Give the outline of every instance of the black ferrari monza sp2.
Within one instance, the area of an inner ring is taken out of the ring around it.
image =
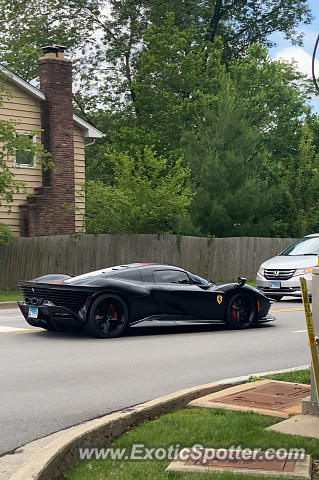
[[[20,281],[19,286],[24,296],[24,301],[18,304],[27,322],[31,325],[54,331],[84,330],[95,337],[106,338],[120,336],[128,326],[146,320],[186,320],[204,322],[223,322],[231,328],[242,329],[257,325],[258,323],[276,320],[268,313],[271,304],[268,298],[256,289],[245,284],[245,279],[239,278],[237,283],[215,284],[181,268],[165,265],[140,263],[111,267],[74,277],[68,275],[50,274],[31,281]]]

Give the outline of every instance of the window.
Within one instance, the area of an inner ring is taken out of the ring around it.
[[[283,251],[280,255],[285,256],[296,256],[303,255],[301,256],[314,255],[318,256],[319,248],[319,237],[306,237],[301,239]]]
[[[128,268],[124,270],[124,269],[118,273],[115,274],[113,278],[114,278],[127,281],[140,282],[142,281],[140,272],[138,269],[134,268]]]
[[[211,282],[197,275],[193,274],[189,274],[191,280],[193,284],[200,285],[207,285],[211,283]]]
[[[21,167],[25,167],[30,168],[35,167],[36,163],[36,159],[33,153],[26,150],[18,150],[17,148],[15,155],[14,166]],[[30,140],[34,143],[36,143],[36,137],[35,135],[31,135],[23,132],[18,132],[17,136],[23,135],[29,137]]]
[[[154,279],[156,283],[169,283],[186,284],[190,284],[190,281],[188,276],[185,272],[176,270],[161,270],[159,271],[155,271],[153,275],[154,275]]]

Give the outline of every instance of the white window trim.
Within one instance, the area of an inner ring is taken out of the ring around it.
[[[17,163],[16,158],[16,153],[15,155],[13,165],[13,167],[18,168],[28,168],[28,169],[37,167],[36,156],[35,154],[34,156],[32,165],[28,164],[25,164]],[[22,135],[31,136],[31,134],[30,132],[22,131],[17,130],[17,134]],[[32,135],[32,140],[35,145],[37,141],[37,137],[36,135]]]

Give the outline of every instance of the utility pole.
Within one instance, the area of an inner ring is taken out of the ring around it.
[[[314,334],[316,342],[316,353],[319,358],[318,342],[319,334],[319,266],[313,268],[312,277],[312,314],[313,326]],[[311,367],[311,403],[318,406],[318,400],[316,392],[315,384],[314,371]]]

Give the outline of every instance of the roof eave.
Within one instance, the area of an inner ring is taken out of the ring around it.
[[[75,124],[76,124],[81,128],[83,128],[84,132],[84,137],[89,138],[94,138],[99,139],[97,138],[102,138],[105,136],[101,131],[97,129],[87,122],[75,114],[73,114],[73,119]]]
[[[40,90],[24,80],[2,65],[0,65],[0,69],[9,79],[23,90],[32,95],[41,101],[45,101],[46,97],[44,93]],[[100,131],[84,120],[75,114],[73,114],[73,119],[74,123],[84,130],[84,138],[103,138],[104,134]]]
[[[46,100],[45,94],[40,90],[24,80],[2,65],[0,65],[0,70],[4,75],[8,77],[17,85],[23,90],[31,94],[38,99],[42,101]]]

